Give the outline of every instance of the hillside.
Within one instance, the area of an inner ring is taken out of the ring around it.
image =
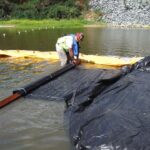
[[[75,18],[80,16],[82,14],[82,10],[84,10],[86,6],[87,2],[86,0],[85,1],[83,0],[1,0],[0,3],[0,18],[3,19],[18,19],[22,18],[33,19],[44,19],[49,18],[62,19],[67,18],[67,19],[71,18]]]
[[[101,21],[111,25],[118,26],[135,26],[133,27],[139,26],[137,27],[146,26],[150,26],[150,0],[140,0],[136,1],[130,0],[1,0],[0,3],[0,18],[1,20],[10,19],[48,19],[52,18],[58,20],[63,19],[82,18],[90,20],[99,21],[97,22]]]
[[[131,0],[90,0],[90,5],[93,10],[97,10],[102,12],[103,15],[99,19],[99,20],[101,19],[105,21],[106,23],[117,26],[138,26],[138,27],[145,26],[150,26],[150,0],[139,0],[135,1]]]

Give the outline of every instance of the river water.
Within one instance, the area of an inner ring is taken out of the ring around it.
[[[22,98],[17,101],[6,107],[0,110],[0,149],[5,150],[34,150],[32,149],[41,150],[69,150],[71,149],[66,122],[64,118],[64,114],[65,106],[63,102],[47,101],[43,100],[29,99]],[[0,49],[7,49],[30,50],[51,51],[55,51],[55,43],[58,37],[69,33],[82,32],[85,34],[85,38],[81,45],[81,52],[87,54],[110,55],[114,55],[130,57],[135,56],[145,56],[149,55],[150,48],[149,44],[150,38],[150,30],[142,29],[128,29],[106,28],[87,28],[65,29],[42,29],[37,29],[23,30],[13,29],[0,29]],[[3,58],[0,62],[0,100],[10,95],[13,90],[24,85],[44,76],[46,74],[53,72],[59,68],[59,62],[52,62],[51,60],[33,59],[25,58],[27,59],[21,59]]]
[[[146,29],[129,29],[107,28],[87,28],[65,29],[42,29],[38,28],[40,29],[21,30],[13,29],[0,29],[0,49],[17,49],[34,50],[47,51],[51,51],[55,50],[55,44],[58,37],[67,34],[71,33],[82,32],[85,34],[85,38],[81,46],[81,52],[87,54],[109,55],[130,56],[142,56],[149,55],[150,45],[149,47],[150,35],[150,30]]]

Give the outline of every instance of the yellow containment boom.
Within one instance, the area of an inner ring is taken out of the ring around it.
[[[143,58],[144,57],[127,57],[111,56],[106,56],[90,55],[80,54],[80,58],[82,62],[98,64],[99,65],[112,66],[116,67],[120,67],[126,65],[130,65],[135,63]],[[10,57],[8,56],[15,57],[35,57],[40,58],[53,60],[57,60],[59,59],[57,53],[57,52],[50,51],[50,52],[33,51],[27,50],[0,50],[0,58],[3,57]]]

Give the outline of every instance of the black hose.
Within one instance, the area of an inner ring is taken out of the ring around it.
[[[48,75],[44,77],[42,77],[42,78],[27,85],[21,88],[14,90],[13,93],[18,93],[22,95],[23,96],[24,96],[36,89],[45,84],[56,78],[61,75],[67,71],[71,70],[71,69],[75,68],[76,65],[73,64],[69,64],[64,67],[55,72]]]

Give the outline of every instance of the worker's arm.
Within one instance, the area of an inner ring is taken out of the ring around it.
[[[79,55],[79,43],[75,41],[73,47],[73,55],[74,55],[73,59],[74,57],[73,62],[74,64],[79,65],[81,61],[80,62]]]
[[[69,48],[68,52],[69,50],[69,54],[70,58],[68,59],[70,59],[72,63],[77,65],[80,64],[80,61],[78,57],[79,55],[79,50],[78,43],[74,43],[73,40],[72,36],[70,39],[70,40],[67,41],[68,47],[72,47],[70,48]]]
[[[71,47],[69,50],[69,61],[70,59],[72,63],[76,65],[79,65],[80,64],[80,60],[76,55],[75,57],[72,49]]]
[[[74,55],[73,53],[73,49],[71,48],[69,48],[69,55],[72,60]]]

